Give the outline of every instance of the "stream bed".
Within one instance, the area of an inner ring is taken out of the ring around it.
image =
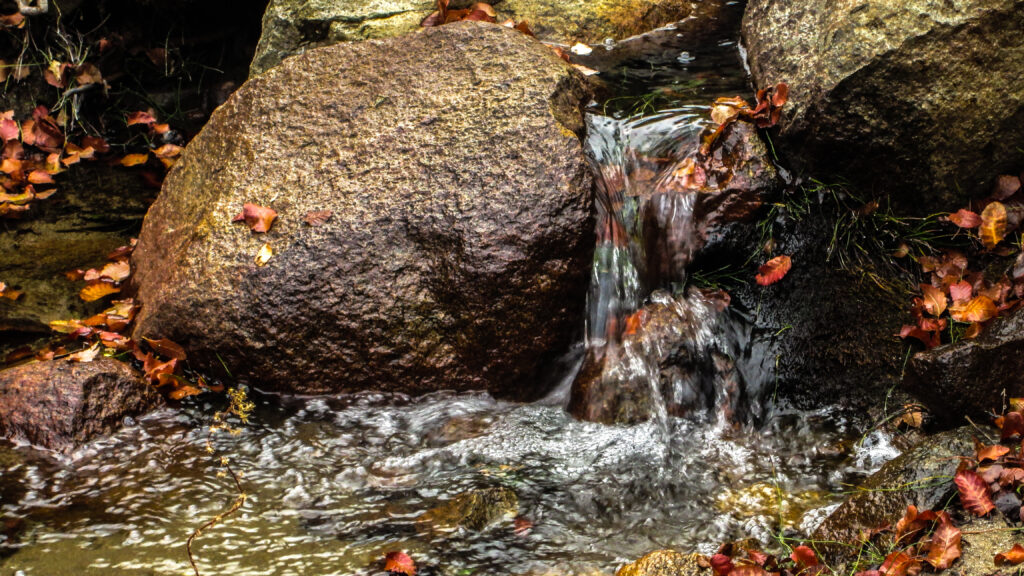
[[[557,394],[546,402],[524,405],[496,401],[485,395],[434,395],[418,398],[366,394],[343,398],[289,399],[259,396],[255,413],[238,435],[215,434],[212,454],[206,449],[214,406],[160,411],[60,463],[24,448],[0,447],[4,520],[21,519],[14,555],[0,561],[3,574],[62,576],[75,574],[178,575],[189,572],[185,542],[194,528],[229,507],[236,495],[231,478],[218,476],[220,456],[228,457],[249,497],[240,511],[196,540],[195,555],[205,574],[264,575],[375,574],[384,552],[403,549],[415,558],[422,574],[605,574],[655,548],[711,550],[727,539],[807,533],[840,498],[841,492],[897,453],[885,436],[874,434],[859,442],[852,423],[832,411],[804,412],[775,409],[759,430],[671,418],[668,431],[653,422],[631,426],[609,426],[575,421],[561,408]],[[518,505],[500,501],[487,513],[488,525],[453,529],[423,514],[467,492],[510,488]]]

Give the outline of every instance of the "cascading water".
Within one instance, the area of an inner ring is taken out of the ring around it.
[[[728,310],[728,295],[687,285],[687,267],[701,246],[703,224],[696,219],[697,196],[715,183],[706,181],[701,192],[685,184],[707,127],[706,106],[669,110],[651,117],[620,120],[602,116],[589,117],[588,145],[597,180],[597,246],[588,303],[586,357],[572,394],[570,410],[584,419],[609,423],[631,423],[653,417],[666,428],[669,416],[697,415],[713,409],[721,421],[756,420],[763,416],[760,395],[771,375],[762,365],[742,316]]]

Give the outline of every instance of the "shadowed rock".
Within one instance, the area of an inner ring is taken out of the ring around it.
[[[590,96],[580,76],[538,41],[498,25],[465,22],[388,40],[341,44],[308,52],[243,85],[216,113],[184,153],[147,216],[134,257],[140,311],[134,336],[167,337],[189,348],[190,365],[275,391],[327,393],[372,389],[417,393],[443,389],[485,389],[508,397],[533,397],[544,391],[544,364],[566,351],[579,325],[593,245],[592,183],[580,140],[583,129],[581,108]],[[280,214],[268,234],[256,234],[232,220],[246,201],[272,207]],[[332,218],[316,228],[303,222],[308,211],[332,210]],[[264,267],[253,262],[265,243],[275,254]]]
[[[103,358],[87,363],[73,363],[62,359],[30,363],[0,371],[0,435],[13,440],[26,442],[56,451],[67,452],[98,436],[109,434],[119,428],[125,417],[138,415],[153,409],[162,403],[160,396],[127,364],[108,358]]]
[[[777,139],[792,167],[809,171],[819,179],[840,176],[877,193],[894,193],[894,204],[919,214],[947,211],[966,204],[971,193],[987,192],[996,175],[1024,164],[1024,85],[1021,72],[1024,68],[1024,0],[850,0],[837,3],[832,0],[751,0],[744,17],[743,35],[755,84],[761,87],[785,80],[791,89]]]

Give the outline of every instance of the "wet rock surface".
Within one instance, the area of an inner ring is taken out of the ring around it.
[[[120,427],[125,417],[138,415],[153,409],[162,403],[158,394],[129,366],[113,359],[101,358],[89,363],[73,363],[63,359],[29,363],[0,371],[0,435],[11,440],[27,442],[37,446],[61,452],[68,452],[98,436],[108,434]]]
[[[760,87],[784,81],[791,87],[777,142],[788,163],[821,179],[836,175],[877,193],[893,193],[895,205],[923,215],[965,205],[970,194],[987,192],[996,175],[1019,167],[1024,160],[1024,91],[1019,72],[1024,68],[1024,0],[916,0],[904,2],[861,0],[837,6],[828,0],[775,1],[753,0],[744,15],[743,35],[755,84]]]
[[[341,2],[326,0],[272,0],[264,15],[263,32],[251,69],[251,75],[263,73],[288,56],[316,47],[347,41],[386,38],[414,32],[421,29],[420,23],[437,8],[435,0],[348,0]],[[720,0],[697,2],[682,0],[505,0],[494,3],[497,21],[526,21],[541,40],[569,44],[580,42],[594,44],[603,42],[607,39],[619,40],[677,22],[712,22],[727,3]],[[451,2],[450,9],[466,8],[474,2],[464,0]]]
[[[142,306],[134,336],[167,337],[187,347],[191,366],[276,391],[318,393],[379,389],[417,393],[441,389],[485,389],[508,397],[536,397],[545,387],[543,366],[567,350],[579,323],[593,246],[592,183],[580,142],[587,91],[581,77],[536,40],[501,26],[466,22],[389,40],[341,44],[308,52],[245,84],[216,112],[169,175],[159,198],[149,211],[134,256],[136,285]],[[268,234],[257,234],[231,220],[246,202],[269,206],[280,214]],[[317,228],[302,222],[308,211],[332,210],[332,218]],[[275,253],[265,267],[253,262],[264,243]]]
[[[466,492],[441,505],[426,512],[416,520],[418,526],[424,531],[465,529],[475,531],[481,531],[504,520],[510,520],[517,515],[519,508],[518,498],[513,490],[503,487],[495,487]]]
[[[910,360],[903,384],[905,389],[919,398],[943,425],[952,426],[963,424],[965,417],[986,421],[990,414],[1003,412],[1005,399],[1024,396],[1024,381],[1020,378],[1024,365],[1024,316],[1020,310],[1008,316],[997,318],[978,338],[945,345],[915,354]]]
[[[960,457],[973,455],[973,437],[977,432],[968,426],[930,436],[913,448],[886,464],[877,472],[871,476],[827,518],[812,536],[819,554],[837,563],[850,562],[858,553],[861,533],[895,522],[905,513],[907,506],[914,505],[920,510],[941,509],[957,491],[952,479],[960,462]]]

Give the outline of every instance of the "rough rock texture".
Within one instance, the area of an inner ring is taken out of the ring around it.
[[[945,345],[915,354],[910,361],[903,383],[905,389],[919,398],[943,424],[953,426],[963,424],[965,416],[984,422],[989,415],[1002,412],[1005,399],[1024,396],[1024,379],[1020,378],[1024,370],[1024,313],[1018,311],[1009,316],[996,319],[978,338]]]
[[[1010,523],[998,512],[984,518],[972,518],[968,523],[961,525],[963,550],[961,558],[949,569],[939,573],[940,575],[973,576],[986,576],[996,573],[1014,572],[1013,568],[1009,570],[995,566],[994,559],[997,554],[1006,552],[1020,542],[1016,526]]]
[[[712,573],[709,569],[703,568],[698,564],[698,554],[685,554],[672,550],[658,550],[647,554],[633,563],[625,565],[616,572],[616,576],[698,576]]]
[[[580,140],[583,127],[581,108],[589,96],[581,76],[534,39],[498,25],[465,22],[389,40],[342,44],[310,51],[245,84],[217,112],[184,152],[147,216],[134,257],[141,310],[135,336],[167,337],[189,348],[189,365],[273,390],[312,393],[375,389],[421,392],[443,389],[485,389],[511,397],[535,396],[544,389],[543,365],[568,349],[585,299],[588,265],[593,249],[592,184]],[[268,234],[256,234],[233,220],[245,201],[273,207],[280,215]],[[334,216],[318,228],[302,222],[308,211],[331,210]],[[253,260],[265,242],[275,254],[263,268]]]
[[[125,416],[135,416],[161,405],[161,397],[127,364],[108,358],[101,358],[89,363],[73,363],[63,359],[29,363],[0,371],[0,435],[13,440],[22,441],[57,451],[68,452],[96,436],[108,434],[117,429]]]
[[[288,56],[311,48],[339,42],[391,37],[419,30],[421,21],[437,8],[433,0],[272,0],[264,15],[263,32],[251,69],[252,76],[264,72]],[[572,44],[576,42],[599,43],[608,38],[622,39],[685,19],[705,21],[714,17],[726,2],[719,0],[692,2],[688,0],[504,0],[494,3],[499,23],[509,19],[528,22],[534,33],[543,40]],[[451,9],[467,7],[473,2],[467,0],[455,0],[450,5]]]
[[[744,18],[743,36],[754,81],[759,87],[786,80],[791,88],[777,140],[791,166],[811,172],[819,179],[839,175],[875,192],[896,193],[896,205],[918,213],[949,211],[965,204],[970,193],[986,192],[996,175],[1024,164],[1024,117],[1024,34],[1024,0],[913,0],[894,2],[887,0],[751,0]]]
[[[950,497],[957,491],[951,480],[960,462],[960,457],[974,455],[973,435],[977,433],[972,428],[965,427],[937,434],[926,439],[912,449],[884,465],[881,469],[866,480],[859,490],[849,497],[825,520],[812,537],[819,554],[836,564],[850,561],[857,555],[861,531],[871,530],[897,520],[903,515],[908,505],[915,505],[921,510],[942,508]]]

